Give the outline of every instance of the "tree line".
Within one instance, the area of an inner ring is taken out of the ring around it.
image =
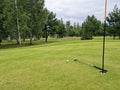
[[[81,36],[82,38],[81,39],[85,40],[89,39],[93,39],[93,36],[103,36],[103,29],[104,23],[103,23],[99,20],[93,15],[92,16],[88,16],[86,20],[82,23]],[[108,36],[113,36],[113,40],[114,39],[118,36],[120,40],[120,9],[116,6],[118,5],[115,5],[113,10],[110,12],[109,13],[107,17],[107,22],[105,34]]]
[[[21,45],[21,42],[24,41],[29,38],[29,43],[32,44],[34,39],[38,40],[43,37],[47,43],[48,36],[59,38],[62,38],[66,36],[70,36],[72,37],[74,36],[81,37],[82,40],[91,39],[93,39],[93,36],[102,36],[103,34],[103,23],[99,20],[93,15],[92,16],[88,16],[81,26],[79,23],[74,23],[74,25],[72,25],[70,21],[66,21],[66,23],[64,23],[62,19],[58,19],[57,20],[56,15],[54,12],[50,11],[46,8],[45,7],[45,1],[43,0],[0,0],[0,42],[1,44],[2,40],[8,38],[6,39],[11,40],[15,39],[17,44]],[[116,4],[112,12],[110,12],[107,18],[108,24],[107,22],[107,27],[106,34],[111,36],[115,39],[116,36],[119,36],[120,39],[120,9],[119,9]]]
[[[40,39],[42,37],[46,38],[46,43],[47,41],[48,35],[50,35],[52,36],[56,34],[59,36],[57,37],[62,37],[64,36],[60,33],[64,33],[64,27],[65,27],[62,20],[57,19],[55,14],[47,9],[44,4],[46,2],[43,0],[0,0],[0,42],[2,42],[2,40],[8,38],[9,40],[16,39],[17,44],[21,45],[21,41],[25,41],[28,37],[30,41],[30,44],[32,44],[33,38],[38,39]]]

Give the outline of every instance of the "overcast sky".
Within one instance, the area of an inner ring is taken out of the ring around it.
[[[45,7],[47,7],[47,9],[54,12],[55,13],[56,13],[57,18],[60,19],[62,18],[64,22],[69,21],[73,22],[71,23],[75,22],[79,22],[80,24],[85,20],[88,15],[90,15],[94,14],[99,20],[103,21],[104,17],[104,4],[105,0],[45,0]],[[117,4],[117,5],[120,9],[120,0],[108,0],[107,13],[108,14],[113,9],[115,4]]]

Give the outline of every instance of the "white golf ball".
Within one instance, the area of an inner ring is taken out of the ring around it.
[[[69,60],[66,60],[66,62],[69,62]]]

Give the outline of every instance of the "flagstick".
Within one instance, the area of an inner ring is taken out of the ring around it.
[[[107,4],[107,0],[105,0],[105,4],[104,17],[104,29],[103,42],[103,49],[102,62],[102,70],[99,72],[104,73],[106,73],[108,71],[104,69],[104,64],[105,52],[105,42],[106,30],[106,14]]]

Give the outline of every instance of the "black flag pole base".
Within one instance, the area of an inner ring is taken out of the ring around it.
[[[103,69],[99,72],[102,74],[104,74],[108,72],[108,70],[105,70]]]

